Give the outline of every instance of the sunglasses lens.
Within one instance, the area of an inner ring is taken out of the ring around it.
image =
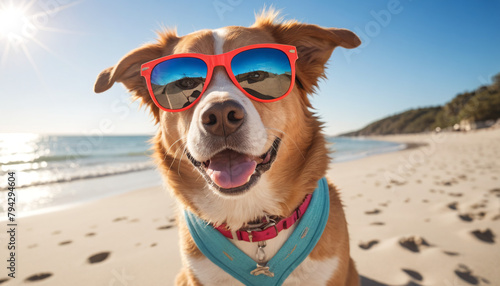
[[[190,106],[200,95],[204,87],[207,74],[207,65],[203,60],[196,58],[187,58],[176,58],[165,61],[158,64],[153,68],[151,75],[151,85],[155,98],[162,107],[173,110],[180,109]]]
[[[245,51],[234,56],[231,62],[231,69],[236,79],[244,90],[251,95],[259,99],[266,100],[273,100],[286,94],[290,87],[292,73],[289,59],[285,53],[279,50],[271,48],[259,48]]]

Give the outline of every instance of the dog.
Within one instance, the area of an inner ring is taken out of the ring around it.
[[[214,30],[203,30],[179,37],[175,31],[165,29],[158,33],[158,42],[146,44],[128,53],[114,66],[107,68],[99,74],[94,87],[96,93],[105,92],[116,82],[122,83],[135,98],[148,107],[159,127],[153,139],[154,157],[169,191],[173,193],[179,205],[178,221],[183,268],[174,281],[179,285],[359,285],[358,273],[350,256],[348,231],[342,204],[336,187],[330,182],[323,181],[330,159],[322,124],[314,113],[308,97],[318,86],[318,80],[325,77],[325,65],[336,47],[351,49],[361,45],[360,39],[347,29],[327,28],[292,21],[283,21],[272,8],[256,16],[256,22],[250,27],[231,26]],[[308,245],[309,249],[299,251],[301,238],[315,236]],[[310,226],[305,226],[300,234],[294,234],[307,217],[319,213],[315,218],[308,217]],[[212,255],[210,251],[217,249],[217,242],[228,248]],[[249,273],[243,269],[243,261],[252,263]],[[314,191],[325,185],[322,199]],[[295,266],[282,265],[293,256]],[[270,261],[279,254],[283,259],[271,265]],[[285,247],[292,238],[298,241],[295,246]],[[324,214],[317,211],[317,204],[323,204]],[[316,221],[324,221],[324,225],[316,226]],[[279,267],[287,268],[279,273]]]

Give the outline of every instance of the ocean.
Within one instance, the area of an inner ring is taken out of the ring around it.
[[[362,137],[328,137],[327,141],[332,144],[330,148],[334,151],[333,156],[333,162],[337,163],[354,160],[373,155],[397,151],[406,148],[406,144],[384,141],[366,139]]]
[[[143,188],[161,185],[162,181],[150,157],[152,153],[149,142],[150,136],[58,136],[31,134],[0,134],[0,202],[0,220],[6,220],[7,195],[8,172],[15,171],[16,175],[17,205],[17,216],[25,216],[67,207],[84,202]],[[396,151],[405,148],[404,144],[355,138],[337,137],[328,137],[331,147],[334,151],[334,163],[353,160],[380,153]]]

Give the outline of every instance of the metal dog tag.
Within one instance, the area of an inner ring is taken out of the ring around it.
[[[252,275],[257,276],[262,274],[267,276],[270,277],[274,277],[274,273],[269,270],[270,268],[266,266],[266,261],[265,263],[266,257],[265,250],[264,250],[266,246],[266,241],[262,241],[258,242],[258,248],[256,254],[257,261],[258,261],[256,269],[254,269],[251,273]]]

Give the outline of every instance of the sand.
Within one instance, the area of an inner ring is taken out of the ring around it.
[[[500,129],[471,132],[467,134],[456,133],[429,134],[377,137],[380,139],[401,142],[423,143],[428,145],[398,152],[370,157],[361,160],[332,165],[329,175],[341,190],[349,226],[351,242],[351,253],[366,285],[500,285],[500,246]],[[382,284],[367,283],[374,279]],[[489,240],[489,232],[497,236]],[[483,235],[472,232],[484,231]]]
[[[173,278],[181,267],[177,232],[174,221],[174,204],[169,195],[160,187],[154,187],[106,198],[93,202],[82,204],[74,208],[18,219],[18,266],[15,279],[10,279],[0,285],[103,285],[107,286],[144,285],[172,285]],[[0,281],[8,277],[5,267],[1,267]],[[8,257],[3,245],[0,254],[2,261]],[[5,241],[2,230],[1,242]]]
[[[500,285],[500,150],[500,128],[466,133],[450,133],[379,137],[377,139],[409,143],[412,148],[397,152],[373,156],[354,161],[332,164],[328,175],[340,189],[345,208],[351,239],[351,252],[362,278],[363,285]],[[177,232],[173,218],[174,200],[159,186],[79,205],[70,209],[18,219],[18,265],[15,279],[8,279],[5,267],[0,270],[0,285],[173,285],[173,279],[181,266]],[[2,246],[0,256],[3,262],[8,258],[7,250]],[[7,235],[3,230],[0,236],[3,245]]]

